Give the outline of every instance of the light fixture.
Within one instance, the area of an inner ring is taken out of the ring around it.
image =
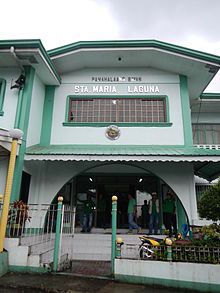
[[[92,182],[93,182],[93,180],[90,176],[89,180]]]
[[[23,131],[19,129],[11,129],[10,131],[9,129],[9,134],[12,139],[17,139],[17,140],[21,139],[21,138],[23,135]]]
[[[139,183],[143,181],[143,179],[141,177],[139,180]]]
[[[15,84],[13,85],[11,85],[11,89],[17,88],[18,89],[23,89],[25,82],[25,77],[22,73],[15,82]]]

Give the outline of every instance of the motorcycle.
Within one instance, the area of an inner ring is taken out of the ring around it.
[[[153,258],[155,254],[159,249],[158,249],[161,244],[170,245],[172,245],[172,239],[168,238],[163,239],[150,237],[146,235],[142,235],[144,236],[139,236],[139,238],[141,241],[141,243],[139,247],[139,254],[141,259],[148,259]]]

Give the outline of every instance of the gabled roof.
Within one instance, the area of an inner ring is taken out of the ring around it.
[[[22,66],[26,66],[31,65],[36,71],[41,78],[44,83],[48,85],[60,85],[61,79],[47,52],[43,46],[40,40],[36,39],[31,39],[29,40],[0,40],[0,67],[13,67],[21,65]],[[16,57],[14,57],[12,53],[12,49],[14,50]]]
[[[164,71],[187,76],[188,80],[189,93],[191,98],[198,98],[210,82],[219,69],[220,67],[220,57],[215,55],[155,40],[129,40],[127,41],[101,41],[79,42],[64,46],[48,51],[49,55],[53,61],[59,73],[64,74],[69,72],[86,68],[141,68],[155,68]]]
[[[48,51],[49,56],[52,57],[65,54],[74,51],[82,49],[91,49],[112,48],[153,48],[168,51],[200,60],[203,60],[208,62],[220,64],[220,57],[216,55],[207,53],[201,51],[195,50],[172,44],[156,40],[119,40],[115,41],[82,41],[70,44],[53,49],[49,50]]]

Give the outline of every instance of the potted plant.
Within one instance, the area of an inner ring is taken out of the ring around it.
[[[8,222],[9,232],[10,236],[16,237],[21,236],[21,235],[24,230],[26,221],[30,221],[31,217],[29,215],[29,206],[21,200],[16,200],[11,204],[10,209],[8,215]]]

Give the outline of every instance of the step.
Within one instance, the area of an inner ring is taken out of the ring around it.
[[[73,254],[72,259],[73,260],[97,260],[110,261],[111,259],[111,254],[92,253],[84,254],[86,253],[75,253],[77,254]]]
[[[34,245],[29,246],[29,254],[41,254],[43,253],[54,249],[54,239],[53,241],[42,243]]]

